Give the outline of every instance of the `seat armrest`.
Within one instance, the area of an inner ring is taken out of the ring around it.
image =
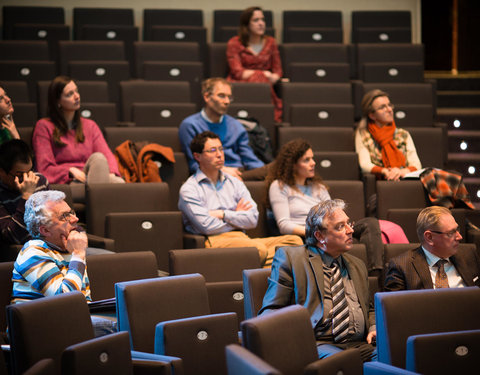
[[[131,351],[132,362],[137,361],[154,361],[161,362],[170,363],[172,369],[172,373],[176,375],[183,375],[184,371],[183,370],[183,364],[181,358],[171,356],[149,353],[137,351]]]
[[[262,359],[242,346],[235,344],[226,345],[226,357],[228,372],[229,375],[236,375],[249,374],[256,375],[267,374],[271,375],[280,374],[280,372]]]
[[[412,375],[419,374],[404,369],[387,364],[379,362],[366,362],[363,366],[363,371],[364,369],[363,375],[394,375],[396,374],[401,375]]]
[[[205,248],[205,241],[206,237],[202,235],[188,233],[184,233],[183,236],[183,247],[186,249]]]
[[[115,251],[115,242],[113,239],[101,237],[96,235],[91,234],[87,234],[88,242],[88,246],[91,247],[95,247],[104,249],[112,251]]]

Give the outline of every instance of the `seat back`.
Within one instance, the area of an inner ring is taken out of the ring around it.
[[[229,70],[226,55],[227,42],[213,42],[207,44],[207,48],[209,67],[209,77],[224,77],[228,75]]]
[[[155,81],[132,80],[120,82],[120,93],[121,111],[124,121],[132,121],[133,106],[136,103],[147,103],[151,102],[160,103],[179,103],[190,102],[191,95],[190,92],[190,86],[188,82],[178,81]]]
[[[1,284],[0,293],[0,332],[5,335],[7,328],[5,309],[10,303],[11,299],[13,286],[12,277],[14,262],[0,262],[0,286]]]
[[[465,331],[416,335],[410,336],[407,340],[407,356],[406,369],[412,371],[425,374],[430,373],[468,373],[472,369],[477,368],[480,363],[480,330]]]
[[[352,181],[325,181],[325,183],[329,189],[329,192],[332,199],[343,199],[347,204],[346,211],[351,220],[358,220],[365,217],[365,205],[363,183],[362,181]]]
[[[242,375],[246,374],[259,375],[282,375],[279,371],[243,347],[237,344],[232,344],[225,347],[226,353],[227,369],[229,375]]]
[[[352,11],[351,18],[352,23],[351,36],[352,43],[412,43],[411,26],[411,15],[410,11],[402,11],[398,10],[390,11],[380,10],[382,11]]]
[[[216,248],[194,249],[186,249],[170,250],[169,255],[170,265],[169,270],[171,275],[178,275],[196,273],[202,274],[207,283],[230,281],[242,281],[242,270],[247,269],[260,268],[260,263],[258,251],[255,247],[239,247],[237,248]]]
[[[167,211],[169,206],[168,197],[168,185],[165,183],[155,183],[135,184],[97,184],[87,186],[86,195],[87,228],[89,233],[101,236],[105,236],[105,223],[107,214],[117,212],[144,212]]]
[[[158,276],[155,255],[149,251],[143,251],[141,252],[129,252],[114,254],[102,254],[92,255],[87,257],[87,269],[93,301],[115,297],[115,284],[118,282],[136,280],[141,279],[154,278]]]
[[[270,269],[257,268],[255,269],[243,269],[243,274],[244,307],[245,319],[249,319],[257,316],[258,312],[262,306],[264,296],[268,287],[268,278],[271,272]]]
[[[108,213],[105,219],[105,237],[115,240],[115,252],[146,251],[150,251],[155,254],[158,269],[167,272],[168,268],[168,251],[173,248],[183,248],[183,228],[182,215],[180,211],[164,211],[162,212],[124,212]]]
[[[62,355],[62,373],[73,375],[81,375],[85,374],[94,375],[132,375],[133,371],[128,334],[127,332],[119,332],[72,345],[66,348]]]
[[[210,310],[212,313],[235,312],[241,322],[244,317],[244,294],[242,280],[242,270],[252,268],[260,268],[260,262],[257,248],[253,247],[245,248],[212,248],[180,250],[170,250],[169,254],[170,264],[169,270],[171,275],[198,273],[202,274],[205,278],[209,298]]]
[[[138,351],[154,353],[154,344],[155,328],[158,322],[210,314],[207,292],[203,276],[196,274],[184,275],[116,283],[115,292],[117,303],[117,319],[119,331],[129,331],[131,348]]]
[[[257,205],[258,212],[259,212],[257,225],[255,228],[247,230],[246,233],[252,238],[267,237],[271,235],[270,230],[268,227],[267,218],[267,192],[266,187],[264,181],[245,181],[245,185],[250,193],[253,200]]]
[[[377,217],[380,219],[387,219],[388,209],[406,208],[422,208],[426,207],[426,198],[424,189],[422,183],[418,180],[405,180],[401,181],[377,181],[376,185],[377,193]]]
[[[55,362],[56,373],[60,373],[61,361],[61,355],[64,349],[71,345],[94,338],[94,334],[87,303],[84,296],[79,292],[73,292],[42,298],[24,303],[7,306],[7,319],[11,349],[12,370],[14,374],[21,374],[41,359],[52,358]]]
[[[315,361],[318,357],[313,329],[312,328],[308,311],[304,307],[297,305],[292,305],[245,321],[241,323],[243,343],[246,348],[286,375],[302,373],[304,368],[310,363]]]
[[[480,325],[478,318],[480,311],[480,289],[476,287],[469,287],[465,288],[413,290],[405,291],[376,293],[375,298],[375,304],[377,335],[378,361],[398,367],[405,368],[406,352],[406,345],[408,337],[419,334],[479,329]]]
[[[190,26],[203,26],[203,11],[200,9],[143,9],[143,26],[144,24],[143,33],[143,40],[152,40],[152,36],[151,34],[152,28],[156,25],[171,26],[185,25]]]
[[[179,357],[181,358],[185,374],[189,374],[208,375],[213,374],[226,375],[227,373],[225,354],[225,346],[238,342],[238,325],[236,313],[226,313],[222,314],[215,314],[190,318],[179,319],[160,323],[156,326],[155,339],[155,353]]]
[[[321,176],[325,180],[359,180],[361,176],[358,161],[358,156],[355,152],[329,151],[331,152],[315,151],[314,154],[314,158],[316,162],[315,169],[317,174]]]
[[[121,25],[126,26],[134,26],[134,16],[133,9],[123,8],[88,8],[80,7],[82,8],[75,7],[73,10],[73,23],[74,39],[80,39],[82,33],[82,29],[96,25],[97,26],[117,26]]]
[[[337,11],[291,10],[285,10],[283,13],[283,43],[295,43],[299,42],[320,43],[343,43],[343,35],[342,16],[341,11]]]
[[[299,138],[307,139],[311,145],[313,151],[333,151],[354,152],[354,132],[352,128],[342,127],[280,127],[278,130],[278,145],[279,147],[291,140]]]
[[[3,20],[3,39],[13,39],[14,35],[14,30],[15,24],[64,24],[65,20],[64,7],[58,7],[28,6],[2,6]]]

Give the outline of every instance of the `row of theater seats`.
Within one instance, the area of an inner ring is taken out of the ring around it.
[[[203,50],[196,42],[156,42],[146,41],[133,43],[131,57],[125,53],[125,44],[120,41],[60,41],[57,46],[57,54],[52,56],[45,41],[0,41],[0,48],[5,52],[0,59],[0,80],[24,80],[30,83],[31,97],[35,98],[34,81],[49,80],[58,74],[68,75],[80,80],[100,80],[109,82],[111,100],[118,100],[117,86],[119,81],[135,78],[153,80],[189,81],[198,93],[200,81],[204,78],[216,76],[225,77],[228,73],[228,66],[226,56],[226,43],[208,43]],[[293,82],[349,82],[352,78],[368,82],[401,83],[416,82],[424,82],[424,50],[422,44],[332,44],[314,45],[303,43],[289,43],[279,45],[285,78]],[[198,94],[194,98],[199,99]]]
[[[64,7],[3,6],[3,39],[23,39],[70,40],[70,26],[65,23]],[[129,43],[138,40],[138,28],[134,23],[134,10],[127,8],[96,8],[74,7],[73,12],[73,40],[123,40]],[[204,23],[203,11],[198,9],[143,9],[143,40],[180,41],[193,41],[203,44],[207,43],[207,30]],[[283,42],[340,43],[344,41],[342,11],[313,10],[303,11],[282,10]],[[351,11],[351,43],[410,43],[412,38],[411,25],[411,13],[407,11]],[[243,10],[213,10],[212,42],[226,42],[233,36],[237,35],[240,16]],[[275,36],[272,10],[264,10],[267,34]]]
[[[119,373],[118,362],[131,367],[130,358],[141,355],[143,359],[162,361],[162,366],[187,374],[247,374],[256,369],[260,374],[299,373],[306,366],[320,374],[329,373],[334,369],[348,375],[362,373],[362,363],[359,354],[347,352],[318,361],[315,340],[308,312],[299,306],[293,306],[262,317],[256,317],[266,288],[270,270],[258,269],[258,253],[252,248],[237,249],[175,250],[170,252],[170,264],[176,276],[157,278],[151,263],[152,253],[144,252],[90,256],[87,260],[94,300],[101,296],[108,298],[115,297],[118,329],[125,332],[94,341],[87,306],[81,293],[71,293],[7,307],[6,315],[0,314],[1,330],[9,326],[11,351],[10,364],[14,374],[18,374],[45,358],[52,358],[54,367],[67,366],[75,370],[67,373],[96,373],[98,353],[106,353],[112,356],[102,359],[103,374]],[[406,373],[401,368],[407,368],[419,373],[438,368],[449,373],[468,373],[478,362],[480,328],[478,324],[480,293],[478,288],[412,291],[376,294],[372,283],[375,302],[378,362],[363,373]],[[12,263],[2,263],[0,267],[0,277],[4,282],[0,291],[1,304],[8,305]],[[53,325],[57,328],[55,338],[38,345]],[[110,349],[113,341],[124,349],[120,358]],[[354,249],[352,253],[362,259],[365,254]],[[386,364],[391,372],[373,372],[376,367],[386,371]],[[154,357],[141,353],[154,353],[165,357]],[[402,252],[417,245],[403,246]],[[239,326],[243,338],[240,343],[238,333]],[[433,335],[410,337],[415,334]]]

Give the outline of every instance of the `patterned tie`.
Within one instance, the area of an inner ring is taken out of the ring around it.
[[[333,307],[332,310],[332,334],[336,343],[344,343],[348,335],[349,321],[349,311],[342,278],[339,265],[336,260],[332,263],[333,269],[331,283],[331,290]]]
[[[438,267],[435,278],[435,288],[449,288],[448,280],[444,267],[445,263],[448,263],[448,261],[443,259],[439,259],[435,264],[436,267]]]

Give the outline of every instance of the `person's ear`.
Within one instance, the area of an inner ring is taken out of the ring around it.
[[[425,231],[423,236],[424,238],[425,243],[426,243],[431,246],[433,246],[433,236],[432,232],[428,231]]]
[[[314,235],[317,241],[322,245],[326,243],[326,241],[325,237],[320,230],[316,230],[314,233]]]
[[[39,233],[40,233],[42,237],[44,237],[50,233],[50,232],[47,226],[43,225],[39,226]]]
[[[199,163],[199,160],[200,154],[195,152],[193,154],[194,159]]]
[[[368,115],[368,118],[373,122],[375,122],[375,119],[374,112],[370,112]]]

